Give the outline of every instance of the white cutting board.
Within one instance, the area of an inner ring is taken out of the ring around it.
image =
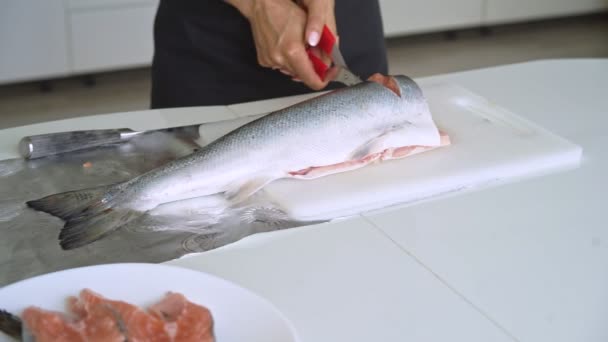
[[[368,166],[357,170],[333,175],[313,180],[279,180],[268,185],[264,190],[275,202],[283,207],[296,219],[326,219],[353,215],[361,212],[399,205],[407,205],[421,201],[454,194],[576,167],[580,164],[582,148],[514,114],[489,102],[464,88],[455,85],[437,84],[422,87],[436,124],[451,136],[452,145],[401,159]]]

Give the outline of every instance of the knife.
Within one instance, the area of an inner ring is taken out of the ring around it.
[[[174,134],[180,138],[196,140],[200,137],[199,128],[200,124],[156,130],[144,131],[135,131],[127,128],[115,129],[87,130],[44,134],[27,136],[22,138],[19,143],[19,152],[22,157],[26,159],[33,159],[96,147],[113,144],[126,142],[139,135],[155,132],[165,132]]]
[[[329,26],[325,25],[318,45],[321,51],[328,55],[332,61],[334,65],[338,67],[338,73],[334,80],[349,86],[355,85],[363,82],[361,78],[354,74],[348,67],[341,52],[335,36],[328,27]],[[312,48],[307,48],[307,52],[310,59],[317,74],[323,79],[325,79],[328,70],[331,65],[327,65],[317,56],[313,52]]]

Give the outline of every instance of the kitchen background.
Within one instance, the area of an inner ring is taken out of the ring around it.
[[[153,53],[152,26],[158,0],[0,0],[0,128],[85,115],[147,109],[149,105],[150,74],[149,67]],[[608,57],[608,0],[380,0],[388,48],[390,73],[419,77],[545,58],[585,58]]]

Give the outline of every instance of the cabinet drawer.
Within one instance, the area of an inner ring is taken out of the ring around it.
[[[604,0],[487,0],[486,13],[484,17],[484,22],[492,24],[493,23],[514,22],[527,20],[580,14],[590,12],[608,9],[608,1]]]
[[[153,54],[153,24],[157,6],[153,4],[144,6],[112,8],[99,8],[92,10],[70,11],[70,25],[72,68],[73,72],[97,71],[150,65]]]
[[[134,6],[138,6],[157,5],[160,0],[66,0],[66,8],[69,10],[82,10],[93,9],[117,7]]]
[[[47,0],[43,1],[31,0],[3,0],[0,12],[0,84],[62,76],[68,73],[68,61],[65,17],[62,0]]]

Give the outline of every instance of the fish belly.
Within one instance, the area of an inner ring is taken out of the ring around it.
[[[399,159],[419,153],[431,150],[443,146],[450,145],[450,137],[444,132],[440,132],[440,146],[422,146],[418,145],[408,146],[404,146],[393,148],[386,148],[381,151],[368,154],[360,158],[349,160],[339,163],[321,166],[312,166],[295,171],[288,172],[289,178],[304,179],[313,179],[322,177],[333,174],[350,171],[375,163],[393,159]]]

